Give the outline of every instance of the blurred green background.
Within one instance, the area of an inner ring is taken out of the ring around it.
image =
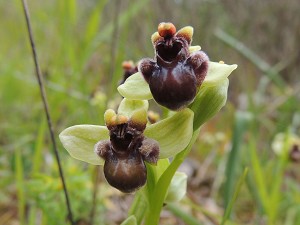
[[[224,211],[231,202],[238,181],[245,167],[249,167],[249,173],[240,187],[228,224],[277,224],[291,225],[300,224],[300,159],[292,157],[299,151],[300,111],[300,63],[300,5],[298,0],[242,0],[238,1],[228,0],[168,0],[164,1],[148,0],[119,1],[73,0],[28,0],[34,37],[45,84],[56,137],[64,128],[77,124],[103,124],[103,113],[107,107],[116,107],[121,98],[115,90],[123,76],[122,63],[125,59],[137,61],[145,57],[153,57],[153,50],[150,40],[151,34],[156,31],[159,22],[173,22],[178,29],[189,24],[194,27],[193,45],[200,45],[213,62],[222,60],[228,64],[239,64],[238,68],[230,77],[229,98],[227,104],[218,115],[204,126],[190,158],[181,168],[189,174],[188,196],[177,205],[165,207],[160,224],[220,224]],[[53,153],[33,64],[21,1],[17,0],[0,0],[0,197],[0,224],[10,225],[27,224],[59,225],[66,224],[66,209],[61,185]],[[74,217],[78,224],[119,224],[125,218],[132,196],[121,194],[108,186],[102,176],[101,169],[70,158],[57,139],[69,190]],[[275,154],[272,147],[278,133],[282,133],[279,151],[283,154]],[[94,192],[96,181],[98,193],[95,199]],[[97,180],[98,168],[100,173]],[[195,219],[194,223],[189,218]]]

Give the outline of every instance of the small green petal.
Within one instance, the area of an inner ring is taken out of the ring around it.
[[[191,53],[201,50],[201,47],[198,45],[194,46],[190,46],[189,49],[189,53]]]
[[[237,68],[237,64],[229,65],[223,63],[209,62],[209,66],[207,75],[204,80],[202,84],[202,86],[214,86],[218,84],[218,82],[221,82],[227,78],[232,72],[234,70]]]
[[[124,83],[117,88],[120,94],[124,97],[128,99],[137,100],[148,100],[153,98],[148,84],[144,79],[141,73],[139,72],[138,72],[134,74],[127,79],[126,79],[125,83]]]
[[[180,172],[176,172],[172,180],[168,190],[167,196],[165,200],[166,203],[172,203],[180,201],[185,195],[186,194],[187,184],[187,175],[184,173]]]
[[[72,157],[85,162],[90,163],[94,165],[103,165],[104,161],[98,156],[94,152],[94,146],[98,141],[102,140],[109,139],[109,134],[108,130],[105,126],[87,125],[76,125],[66,129],[60,133],[59,137],[64,147],[69,153]]]
[[[130,215],[132,216],[129,216],[126,220],[121,223],[121,225],[137,225],[137,221],[135,216],[134,215]]]
[[[143,109],[146,111],[148,111],[149,104],[147,100],[133,100],[125,98],[121,101],[121,102],[118,109],[118,114],[120,114],[128,117],[129,118],[132,116],[133,112],[139,109]]]
[[[114,120],[113,122],[113,120],[116,116],[116,114],[114,110],[112,109],[108,109],[104,114],[104,120],[106,125],[109,126],[113,125]]]
[[[196,130],[205,122],[211,118],[225,105],[227,98],[227,93],[229,84],[229,80],[226,78],[221,82],[220,82],[215,86],[201,86],[199,91],[194,101],[190,106],[190,107],[194,112],[194,130]]]
[[[194,31],[193,27],[189,26],[186,26],[177,31],[176,36],[179,37],[183,37],[188,43],[189,45],[192,41]]]
[[[144,133],[146,137],[151,138],[159,142],[160,151],[159,158],[168,158],[175,155],[184,149],[188,144],[192,136],[193,130],[193,123],[194,113],[189,109],[185,109],[176,113],[172,116],[158,122],[147,127]]]
[[[147,111],[145,109],[141,108],[136,110],[135,110],[130,118],[130,119],[129,123],[131,124],[137,129],[141,131],[144,130],[148,121],[147,116]]]
[[[151,37],[151,41],[153,45],[154,46],[157,41],[162,38],[159,34],[160,33],[156,32],[152,34]]]

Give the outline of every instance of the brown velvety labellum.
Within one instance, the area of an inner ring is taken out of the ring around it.
[[[125,193],[130,193],[135,191],[144,185],[146,181],[147,175],[146,167],[140,154],[136,153],[127,157],[118,157],[114,154],[109,157],[105,162],[104,167],[104,171],[105,177],[109,184],[112,186]]]
[[[163,68],[159,71],[155,72],[149,81],[149,86],[155,100],[160,104],[172,110],[179,110],[189,104],[193,101],[197,91],[196,79],[191,68],[183,66],[180,64],[173,68]]]

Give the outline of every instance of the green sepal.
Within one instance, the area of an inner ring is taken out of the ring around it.
[[[201,86],[202,87],[215,86],[219,84],[217,83],[223,82],[232,72],[234,70],[237,68],[237,64],[229,65],[222,63],[213,62],[209,62],[208,72]]]
[[[205,122],[211,118],[225,105],[227,98],[227,92],[229,84],[229,80],[227,78],[220,83],[215,86],[205,86],[201,87],[194,101],[190,106],[190,107],[194,112],[194,130],[196,130]]]
[[[59,137],[64,147],[69,153],[73,158],[95,165],[103,165],[104,161],[98,156],[94,152],[94,146],[98,141],[102,140],[109,139],[109,134],[108,130],[105,126],[89,125],[75,125],[64,130],[60,133]]]
[[[145,109],[143,110],[148,111],[149,104],[147,100],[135,100],[124,98],[121,102],[118,108],[118,114],[120,114],[128,117],[129,118],[132,116],[133,112],[134,112],[140,109]]]
[[[188,109],[184,109],[165,119],[158,122],[147,127],[144,133],[145,137],[151,138],[159,142],[160,153],[159,156],[161,158],[168,158],[175,155],[184,149],[188,144],[192,136],[193,132],[193,122],[194,114],[192,110]]]
[[[153,98],[148,84],[144,79],[141,73],[139,72],[137,72],[126,79],[125,83],[124,83],[117,88],[120,94],[124,97],[128,99],[137,100],[148,100]]]
[[[198,93],[193,103],[189,107],[195,112],[194,119],[194,130],[198,129],[202,124],[211,118],[225,105],[227,98],[227,94],[229,83],[228,77],[237,67],[237,65],[229,65],[222,63],[210,62],[209,65],[208,73],[200,88]]]

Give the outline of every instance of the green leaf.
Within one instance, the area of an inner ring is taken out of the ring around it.
[[[59,137],[64,147],[69,153],[72,157],[94,165],[103,165],[104,161],[98,156],[94,152],[94,146],[98,141],[102,140],[109,139],[109,134],[108,130],[105,126],[89,125],[76,125],[66,129],[60,133]]]
[[[147,127],[144,133],[146,137],[151,138],[159,142],[160,150],[160,158],[168,158],[175,155],[184,149],[188,144],[192,136],[193,132],[193,123],[194,113],[189,109],[185,109],[165,119],[158,122]]]
[[[147,169],[147,183],[148,191],[153,193],[155,186],[160,177],[168,167],[170,164],[169,159],[167,158],[163,159],[159,159],[157,163],[157,165],[153,165],[146,163]]]
[[[129,216],[126,220],[121,223],[121,225],[137,225],[137,223],[136,219],[134,215],[130,215],[132,216]]]
[[[219,84],[217,83],[223,82],[232,72],[234,70],[238,67],[237,66],[236,64],[232,65],[228,65],[223,63],[211,62],[209,62],[209,66],[207,75],[201,86],[202,87],[215,86]]]
[[[125,98],[121,101],[121,102],[118,109],[118,114],[120,114],[126,116],[130,118],[132,115],[134,111],[141,109],[145,109],[145,111],[148,111],[149,104],[147,100],[133,100]]]
[[[194,101],[190,106],[190,107],[194,112],[194,130],[198,129],[202,124],[211,118],[225,105],[227,98],[227,92],[229,84],[229,80],[226,78],[223,82],[219,83],[215,86],[201,86],[201,87]]]
[[[124,97],[128,99],[137,100],[148,100],[153,98],[148,84],[144,79],[141,73],[139,72],[138,72],[134,74],[127,79],[126,79],[125,83],[121,85],[117,88],[120,94]]]
[[[186,194],[187,184],[187,176],[185,173],[181,172],[176,172],[172,179],[171,183],[168,190],[167,196],[165,200],[166,203],[172,203],[180,201],[185,195]]]

